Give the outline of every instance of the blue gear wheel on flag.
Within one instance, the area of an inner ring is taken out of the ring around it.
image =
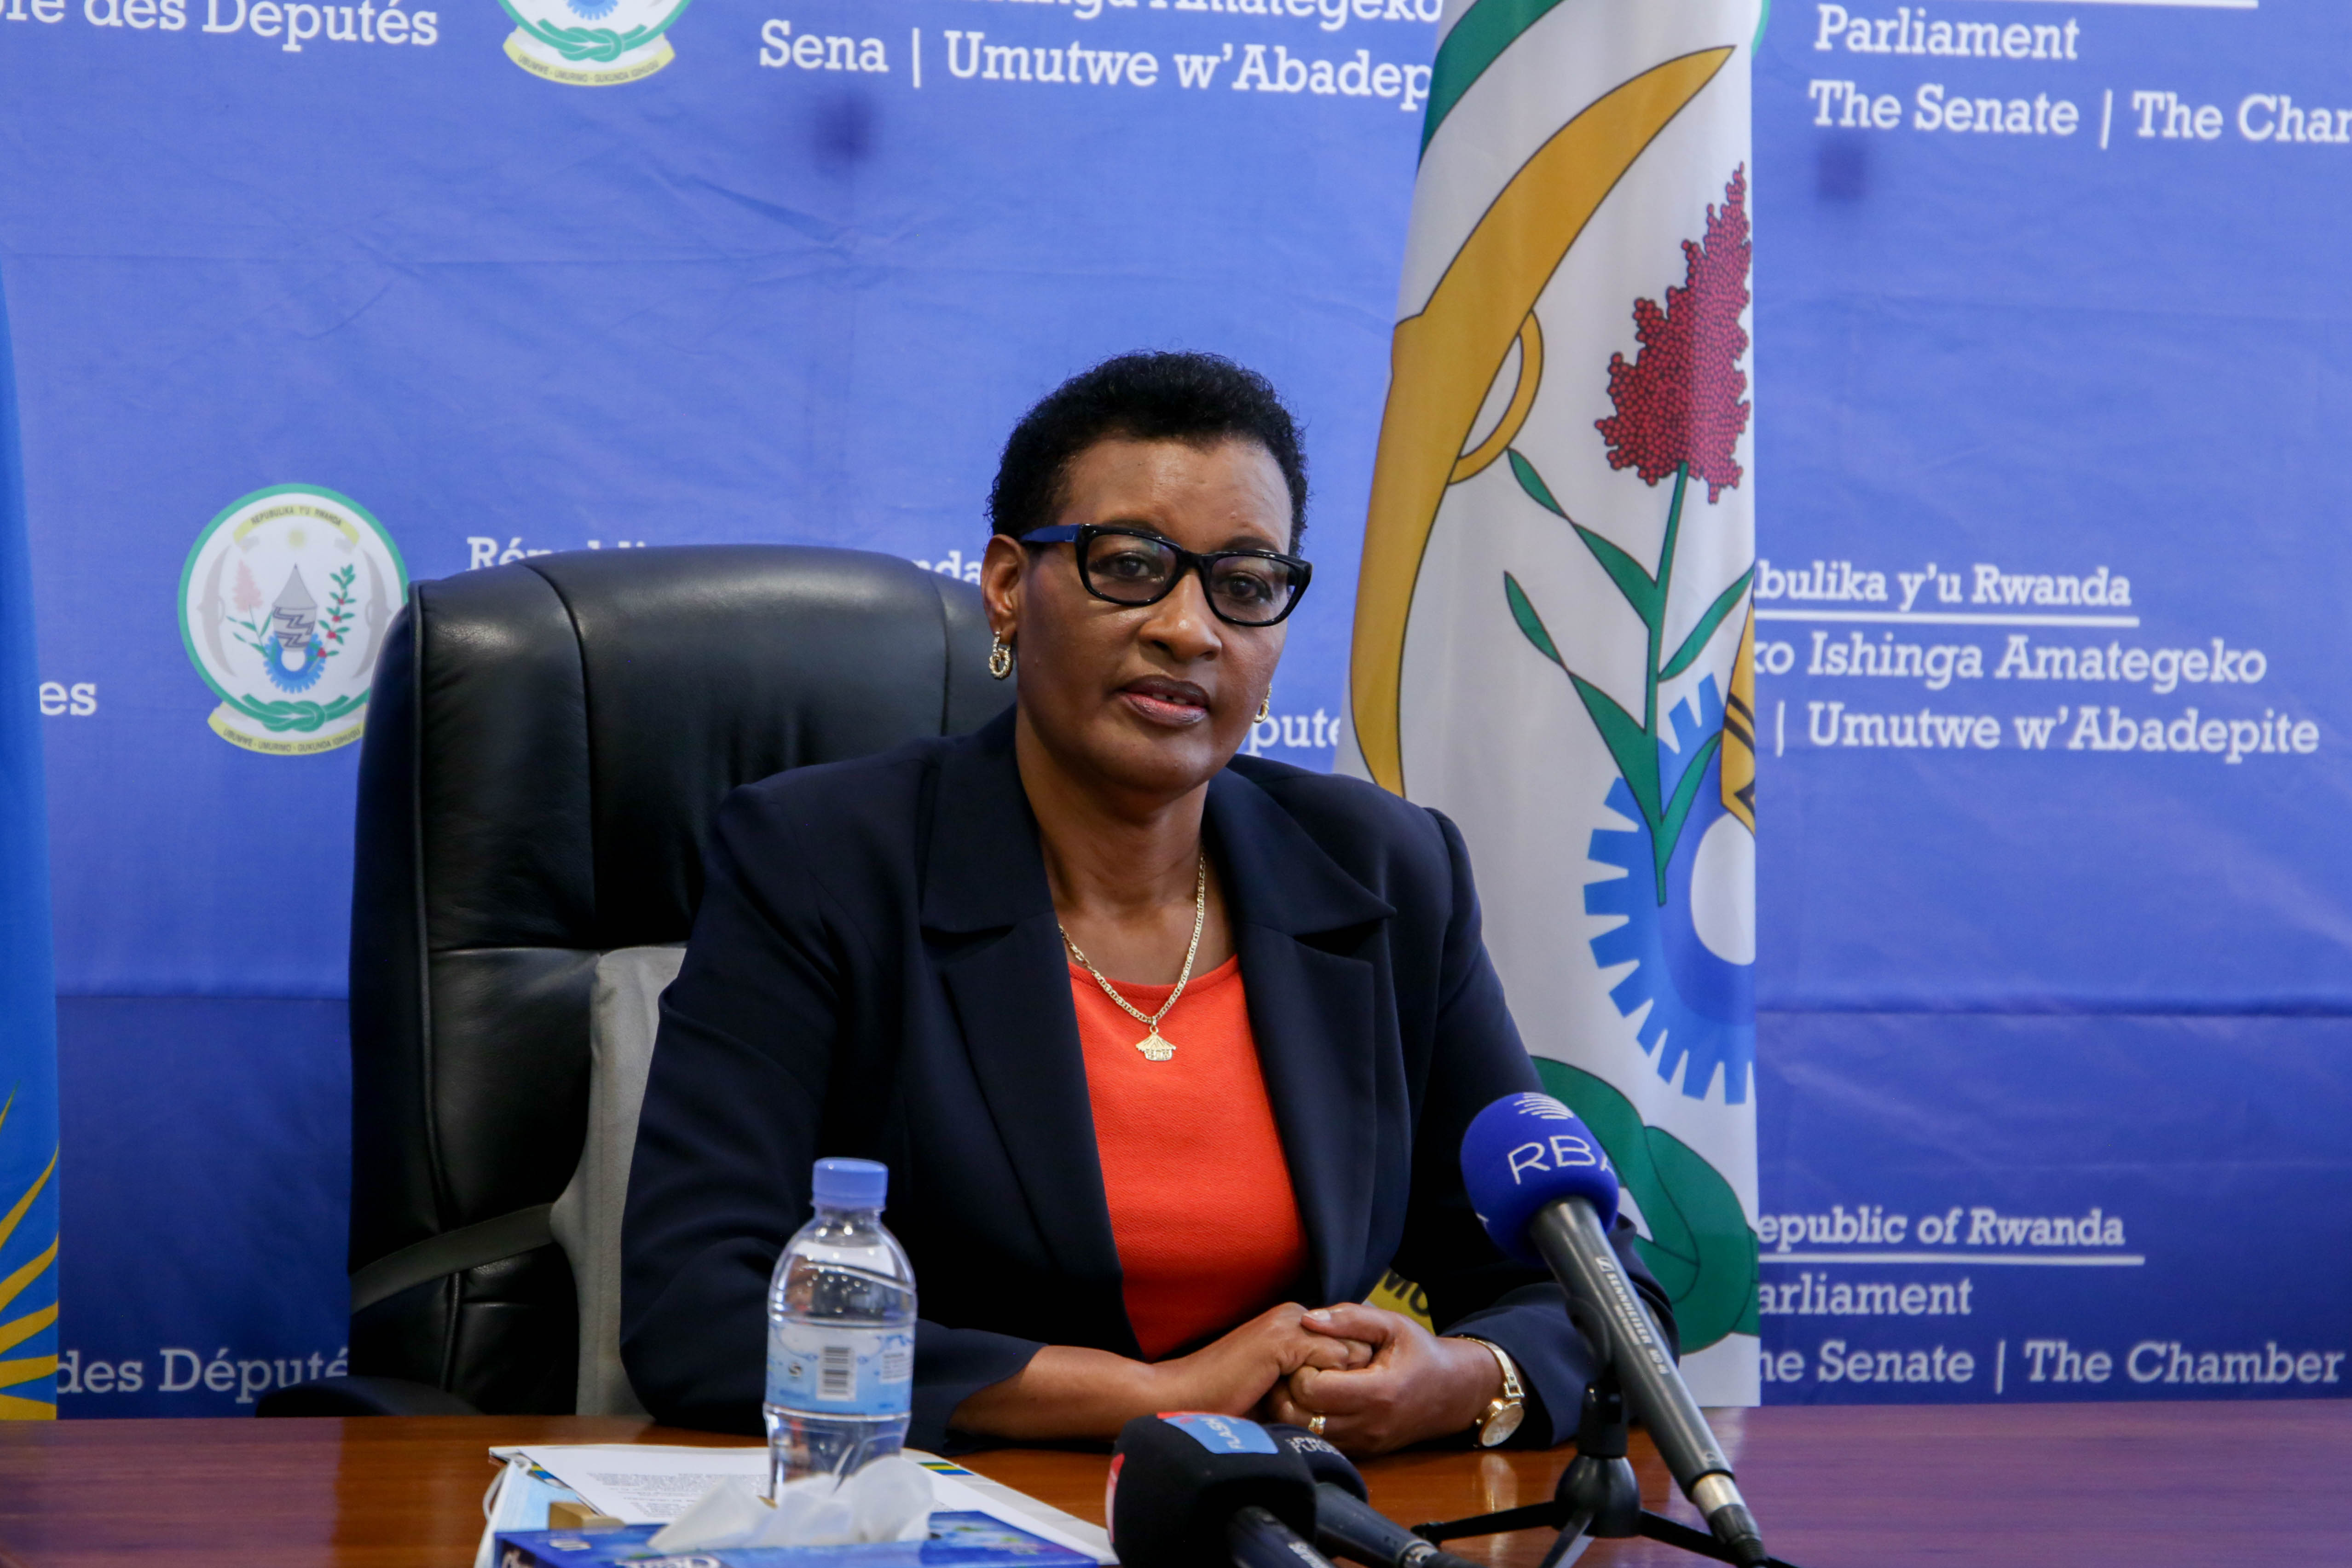
[[[284,660],[284,648],[280,638],[273,635],[260,647],[269,680],[282,689],[291,693],[306,690],[317,683],[324,673],[323,644],[315,638],[307,647],[305,663],[298,669],[289,669]]]
[[[1632,1017],[1648,1004],[1636,1033],[1643,1051],[1655,1054],[1657,1074],[1669,1082],[1682,1068],[1684,1094],[1704,1100],[1720,1068],[1727,1104],[1747,1100],[1755,1057],[1753,964],[1729,962],[1710,950],[1693,926],[1692,872],[1699,845],[1714,823],[1727,816],[1720,794],[1720,746],[1709,752],[1706,772],[1667,868],[1665,904],[1656,900],[1651,834],[1623,778],[1612,781],[1606,804],[1636,826],[1630,831],[1597,827],[1590,837],[1589,858],[1624,869],[1624,877],[1589,882],[1584,889],[1587,914],[1622,916],[1623,923],[1590,941],[1595,959],[1604,970],[1631,961],[1636,966],[1614,984],[1610,995],[1622,1016]],[[1696,749],[1723,726],[1724,706],[1711,675],[1698,686],[1696,711],[1687,698],[1672,710],[1673,745],[1661,748],[1661,795],[1670,800]]]

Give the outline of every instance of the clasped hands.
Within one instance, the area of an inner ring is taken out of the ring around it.
[[[1322,1436],[1347,1453],[1371,1456],[1468,1428],[1503,1391],[1500,1367],[1490,1351],[1473,1341],[1438,1337],[1409,1317],[1363,1304],[1348,1303],[1309,1310],[1292,1303],[1272,1309],[1192,1354],[1158,1367],[1193,1394],[1176,1408],[1205,1409],[1308,1426],[1320,1415]]]
[[[959,1430],[1019,1441],[1114,1437],[1128,1419],[1159,1411],[1202,1411],[1309,1426],[1320,1415],[1323,1436],[1348,1453],[1370,1456],[1468,1428],[1502,1391],[1501,1369],[1489,1350],[1473,1341],[1437,1337],[1411,1318],[1352,1302],[1311,1310],[1291,1303],[1270,1309],[1191,1354],[1150,1364],[1087,1347],[1045,1346],[1018,1373],[973,1392],[957,1405],[950,1424]]]

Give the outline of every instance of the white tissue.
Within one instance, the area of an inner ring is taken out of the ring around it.
[[[648,1544],[658,1550],[677,1551],[746,1544],[772,1510],[749,1479],[729,1478],[715,1484],[684,1512],[656,1533]]]
[[[902,1456],[895,1455],[867,1464],[849,1479],[843,1490],[849,1499],[860,1542],[914,1542],[926,1538],[934,1498],[931,1473]]]
[[[900,1455],[870,1462],[842,1483],[830,1477],[812,1477],[787,1483],[772,1503],[748,1478],[731,1478],[718,1484],[647,1542],[653,1550],[667,1552],[747,1546],[815,1546],[920,1540],[927,1534],[933,1495],[929,1473]]]

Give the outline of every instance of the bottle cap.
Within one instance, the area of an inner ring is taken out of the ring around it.
[[[828,1158],[815,1162],[813,1181],[813,1199],[817,1205],[843,1208],[883,1208],[887,1191],[888,1169],[884,1163],[859,1159]]]

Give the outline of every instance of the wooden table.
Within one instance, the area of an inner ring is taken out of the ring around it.
[[[1774,1552],[1805,1568],[1884,1568],[1910,1563],[2093,1565],[2324,1564],[2352,1560],[2352,1402],[1780,1409],[1717,1413],[1715,1423]],[[459,1568],[472,1560],[492,1443],[713,1440],[631,1421],[562,1416],[347,1420],[163,1420],[0,1424],[0,1564],[6,1568],[93,1568],[139,1558],[196,1568],[324,1564]],[[1366,1466],[1375,1504],[1406,1524],[1543,1500],[1569,1453],[1444,1453],[1398,1456]],[[1012,1449],[970,1458],[972,1467],[1074,1513],[1100,1521],[1105,1459],[1095,1456]],[[1454,1543],[1459,1554],[1501,1568],[1532,1568],[1548,1538],[1530,1533]],[[1599,1545],[1587,1564],[1696,1563],[1646,1542]],[[1668,1506],[1669,1482],[1645,1439],[1637,1437],[1636,1461],[1650,1506]],[[1669,1510],[1696,1520],[1677,1497]]]

